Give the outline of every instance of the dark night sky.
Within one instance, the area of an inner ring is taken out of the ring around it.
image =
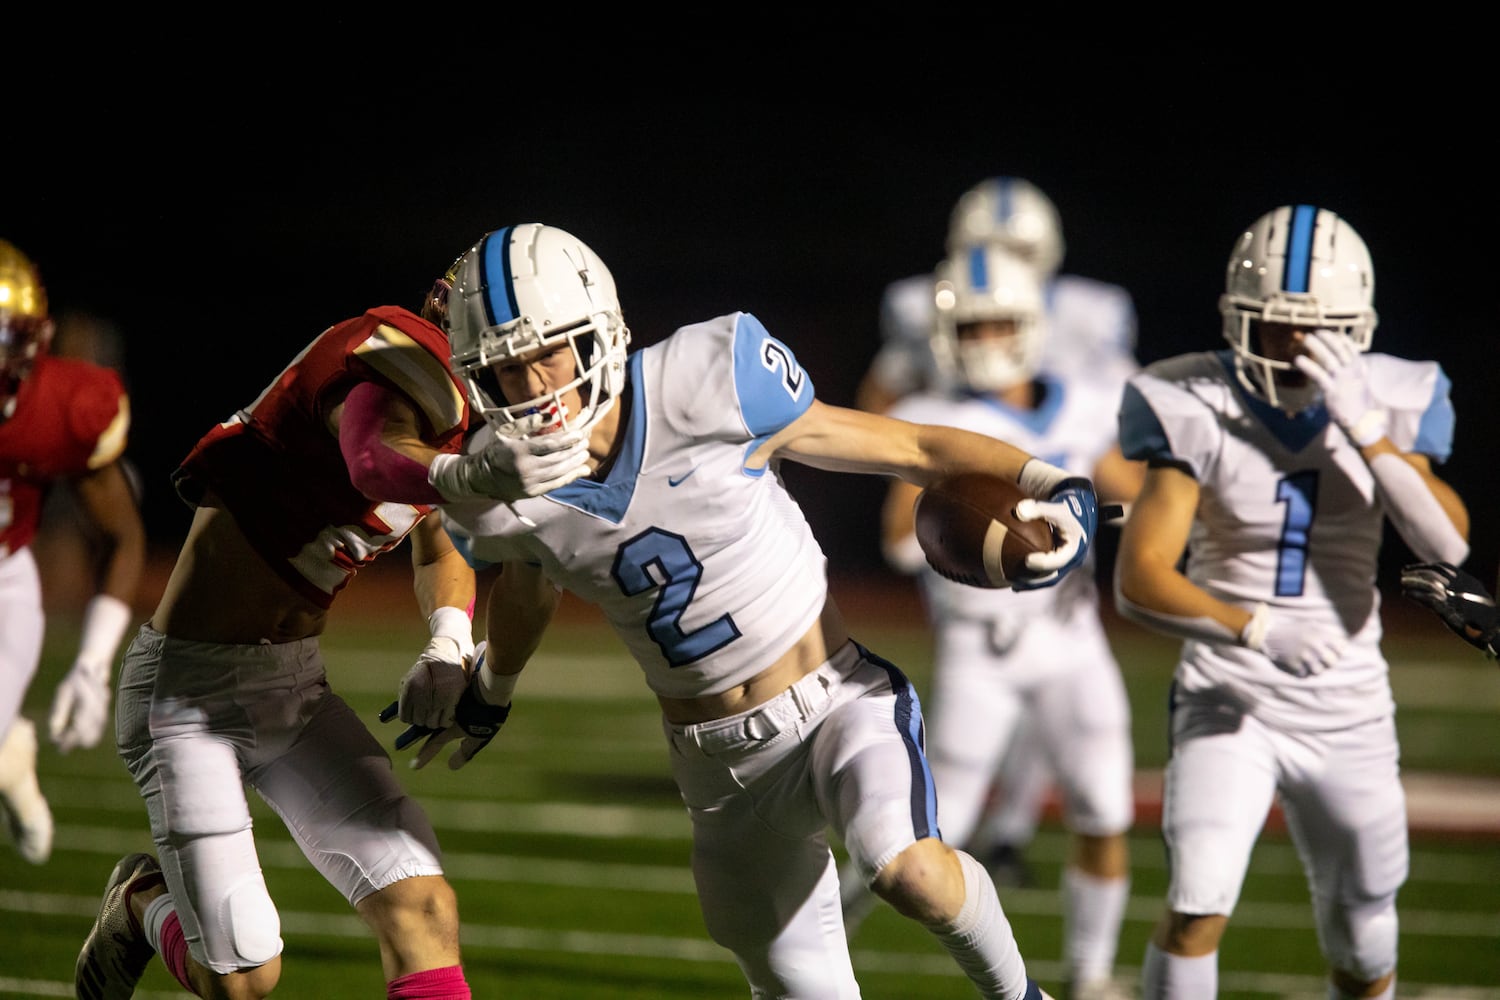
[[[496,82],[493,92],[462,92],[440,79],[431,89],[306,85],[290,96],[204,94],[179,102],[180,88],[100,86],[74,104],[48,106],[32,157],[7,152],[8,198],[0,232],[38,260],[57,309],[86,308],[114,320],[124,335],[135,422],[131,453],[147,481],[146,518],[155,540],[175,545],[189,518],[166,484],[172,466],[210,424],[250,401],[301,346],[328,324],[382,302],[414,305],[435,274],[482,233],[512,222],[543,221],[569,229],[590,243],[612,269],[638,347],[684,324],[736,309],[754,312],[800,355],[825,401],[846,404],[876,345],[876,301],[885,282],[931,268],[941,254],[948,212],[962,190],[992,173],[1030,177],[1060,206],[1068,250],[1063,269],[1126,285],[1138,304],[1141,361],[1221,346],[1216,302],[1231,242],[1247,223],[1277,204],[1313,201],[1337,210],[1363,235],[1376,261],[1377,351],[1441,360],[1453,381],[1458,420],[1454,457],[1441,472],[1465,494],[1475,520],[1473,570],[1495,579],[1490,433],[1499,409],[1489,346],[1495,317],[1490,260],[1497,213],[1483,135],[1492,83],[1429,75],[1388,94],[1316,80],[1272,93],[1240,67],[1228,73],[1206,63],[1148,85],[1106,66],[1071,94],[1032,73],[978,87],[937,74],[917,89],[894,70],[788,86],[786,99],[754,98],[683,83],[557,90],[544,74]],[[881,487],[862,477],[813,473],[792,478],[832,559],[854,570],[877,566],[873,534]]]

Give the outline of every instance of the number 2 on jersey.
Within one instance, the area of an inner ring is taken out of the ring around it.
[[[672,668],[682,666],[704,657],[740,637],[741,633],[728,612],[690,633],[683,630],[681,620],[693,597],[702,574],[702,566],[682,536],[652,527],[619,546],[611,574],[625,596],[633,596],[659,586],[659,592],[647,623],[648,632]]]

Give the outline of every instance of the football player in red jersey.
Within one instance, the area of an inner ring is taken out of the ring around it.
[[[378,307],[328,328],[294,358],[253,402],[206,432],[172,476],[178,492],[196,513],[157,609],[129,645],[122,664],[117,719],[119,750],[146,803],[157,853],[123,857],[108,879],[98,917],[78,958],[74,981],[79,998],[129,997],[154,953],[183,986],[200,996],[265,997],[280,981],[282,944],[278,912],[262,878],[244,788],[249,784],[281,816],[309,861],[353,906],[378,939],[388,998],[468,998],[471,994],[460,964],[457,906],[429,819],[394,778],[389,757],[352,709],[329,688],[318,642],[334,600],[358,570],[410,537],[416,598],[433,638],[401,684],[400,714],[406,722],[448,725],[472,655],[473,574],[431,513],[444,500],[481,494],[509,500],[548,489],[585,471],[586,445],[562,434],[523,449],[510,442],[470,455],[458,455],[470,415],[463,388],[448,369],[449,344],[439,325],[450,283],[442,278],[424,303],[422,316],[394,305]]]
[[[49,858],[54,824],[35,772],[37,744],[33,722],[21,715],[22,700],[39,664],[44,630],[44,618],[37,564],[31,549],[47,494],[54,484],[69,483],[101,547],[96,589],[85,608],[78,655],[55,693],[49,721],[51,739],[62,752],[98,744],[108,715],[113,659],[131,617],[131,607],[144,562],[144,531],[133,492],[120,464],[129,428],[128,397],[115,371],[80,360],[55,357],[47,352],[54,327],[40,274],[29,258],[9,242],[0,239],[0,807],[20,854],[37,865]]]

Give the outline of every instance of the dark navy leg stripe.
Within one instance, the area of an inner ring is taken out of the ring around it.
[[[915,839],[930,837],[941,838],[936,815],[936,794],[932,776],[924,755],[925,734],[919,699],[909,680],[899,668],[855,642],[861,656],[886,671],[896,698],[895,721],[905,744],[911,783],[911,814]]]

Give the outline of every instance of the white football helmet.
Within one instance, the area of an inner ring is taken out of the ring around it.
[[[1053,202],[1035,185],[1022,178],[1000,176],[987,179],[964,192],[951,212],[946,251],[953,256],[973,246],[996,244],[1037,269],[1044,279],[1051,277],[1061,265],[1065,249],[1059,215]]]
[[[1317,399],[1317,387],[1277,385],[1275,372],[1296,370],[1290,362],[1274,360],[1257,353],[1256,322],[1287,324],[1306,329],[1325,329],[1344,333],[1361,353],[1370,349],[1378,317],[1373,306],[1374,280],[1372,260],[1364,241],[1349,224],[1332,211],[1308,205],[1282,206],[1262,215],[1238,239],[1228,261],[1225,292],[1220,299],[1224,336],[1235,352],[1237,377],[1249,392],[1277,407],[1294,413]]]
[[[940,371],[948,380],[979,392],[998,392],[1032,378],[1040,365],[1046,332],[1041,278],[1033,266],[996,246],[974,246],[950,256],[936,267],[934,293],[935,316],[932,349]],[[1010,320],[1016,324],[1016,331],[1009,336],[962,339],[957,332],[960,325],[986,320]]]
[[[499,434],[524,437],[541,429],[544,415],[569,391],[577,387],[583,400],[579,412],[563,412],[563,429],[587,432],[614,404],[623,386],[629,329],[625,326],[612,275],[599,257],[582,241],[561,229],[535,222],[496,230],[483,236],[457,263],[446,315],[452,368],[467,387],[471,405]],[[505,400],[491,366],[565,342],[572,348],[577,374],[572,382],[544,396],[526,400]]]

